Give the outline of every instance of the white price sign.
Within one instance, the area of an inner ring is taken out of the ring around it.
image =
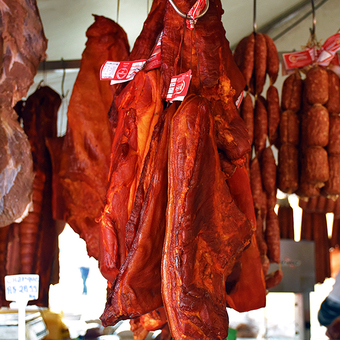
[[[19,274],[17,275],[11,275],[5,276],[5,295],[7,301],[17,301],[25,299],[26,300],[34,300],[38,299],[39,289],[39,275],[35,274]]]

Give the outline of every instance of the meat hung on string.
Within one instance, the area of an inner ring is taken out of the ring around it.
[[[111,80],[114,96],[109,113],[113,135],[107,191],[102,213],[98,221],[100,230],[98,263],[101,273],[108,280],[107,301],[101,320],[104,326],[114,325],[121,320],[130,319],[131,327],[138,332],[163,327],[164,337],[169,336],[168,328],[173,339],[226,339],[228,332],[227,306],[240,312],[264,307],[266,302],[266,286],[278,284],[280,278],[264,271],[261,247],[256,232],[257,221],[249,178],[248,165],[251,144],[245,121],[241,118],[236,105],[246,86],[246,82],[232,55],[221,19],[223,12],[220,0],[201,1],[185,0],[170,1],[155,0],[142,29],[126,62],[103,64],[101,78]],[[128,82],[121,81],[122,72],[116,77],[115,72],[123,66],[139,69],[126,73]],[[278,261],[277,247],[273,247],[270,257]],[[277,246],[277,233],[267,236]],[[176,97],[176,91],[184,89],[188,91]]]
[[[2,0],[0,8],[0,53],[1,57],[0,62],[1,73],[0,84],[0,205],[0,227],[6,226],[25,217],[31,205],[33,177],[32,158],[28,139],[18,121],[17,116],[13,108],[17,102],[26,96],[37,72],[39,64],[46,56],[47,43],[39,13],[35,0],[31,1],[19,0]]]
[[[26,96],[38,70],[39,63],[46,58],[47,43],[37,5],[35,0],[2,0],[0,8],[0,69],[0,200],[0,306],[8,306],[10,302],[5,300],[5,275],[36,273],[40,275],[40,285],[39,296],[34,304],[47,307],[50,283],[56,283],[58,279],[57,241],[58,233],[57,223],[52,218],[51,206],[52,172],[50,160],[44,138],[55,136],[57,113],[60,103],[60,96],[48,87],[41,87],[25,101],[21,100]]]

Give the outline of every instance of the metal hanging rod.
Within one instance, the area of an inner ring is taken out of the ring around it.
[[[313,38],[315,37],[316,23],[315,7],[314,0],[311,0],[312,10],[312,28],[310,30],[311,34]]]
[[[257,32],[257,28],[256,15],[257,4],[256,0],[253,0],[253,32],[255,33]]]
[[[53,61],[44,61],[39,64],[38,72],[39,71],[48,71],[55,70],[74,69],[78,69],[80,68],[81,60],[65,60],[61,59],[63,60]]]

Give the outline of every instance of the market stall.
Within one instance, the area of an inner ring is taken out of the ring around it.
[[[67,224],[85,243],[87,256],[93,259],[105,284],[106,303],[98,317],[97,338],[106,327],[114,331],[125,319],[135,340],[156,336],[162,339],[231,339],[234,333],[228,314],[265,310],[269,292],[303,293],[297,336],[311,337],[309,294],[314,287],[335,275],[331,254],[339,247],[338,231],[340,183],[338,121],[340,111],[339,36],[336,18],[338,9],[332,1],[286,1],[274,4],[261,1],[231,5],[224,1],[155,0],[133,8],[119,2],[110,5],[111,15],[99,5],[90,3],[82,8],[70,4],[54,8],[45,2],[5,1],[1,10],[3,51],[1,93],[1,199],[0,299],[3,309],[15,300],[19,307],[18,327],[20,332],[20,309],[28,304],[49,310],[49,287],[59,282],[59,255],[58,238]],[[290,266],[301,274],[307,251],[309,263],[301,281],[288,280]],[[89,267],[81,264],[82,294],[86,295]],[[25,280],[33,280],[39,276],[39,286],[33,295],[33,286],[16,285]],[[62,20],[52,20],[60,11]],[[49,339],[43,330],[38,337]],[[82,15],[87,8],[94,15]],[[304,244],[306,250],[293,251]]]

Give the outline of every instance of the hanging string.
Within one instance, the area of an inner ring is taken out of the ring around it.
[[[116,23],[118,23],[119,16],[120,4],[120,0],[117,0],[117,12],[116,19]]]
[[[64,123],[64,116],[66,116],[66,114],[68,107],[68,100],[67,98],[69,91],[68,89],[65,94],[64,88],[66,75],[66,72],[64,60],[62,57],[61,61],[63,72],[61,84],[61,92],[62,104],[60,108],[58,113],[58,117],[60,117],[58,127],[58,136],[59,136],[63,135],[65,131],[63,131]]]
[[[64,65],[64,61],[62,57],[61,61],[63,70],[63,72],[61,86],[61,90],[62,98],[65,98],[67,95],[69,91],[68,89],[66,93],[66,95],[64,91],[64,86],[66,74],[66,70]]]
[[[192,69],[193,61],[193,30],[191,30],[190,43],[190,69]]]
[[[180,68],[179,73],[182,73],[183,56],[184,43],[185,39],[186,22],[186,17],[184,18],[183,29],[182,40],[180,50],[181,48],[180,53]]]
[[[58,112],[58,134],[57,132],[58,137],[62,136],[64,135],[66,131],[66,127],[64,127],[64,122],[68,121],[67,120],[67,112],[69,101],[69,100],[66,94],[66,97],[62,99],[61,107],[60,108]],[[66,116],[66,120],[65,118]]]
[[[256,33],[257,31],[256,10],[257,5],[256,0],[253,0],[253,32]]]
[[[200,74],[199,59],[199,54],[197,50],[197,41],[196,30],[196,26],[194,22],[193,32],[194,30],[194,37],[196,53],[197,63],[198,75],[200,87],[201,87],[201,78]]]
[[[41,83],[40,81],[40,84],[45,83],[45,84],[47,83],[47,79],[46,64],[46,59],[44,59],[43,62],[43,79]]]
[[[321,47],[321,43],[320,41],[318,42],[316,38],[316,14],[314,0],[311,0],[312,12],[312,28],[310,28],[310,36],[307,42],[306,46],[302,46],[303,50],[304,49],[307,47],[311,48],[314,47],[319,48]]]
[[[149,13],[149,0],[147,0],[147,16]]]

